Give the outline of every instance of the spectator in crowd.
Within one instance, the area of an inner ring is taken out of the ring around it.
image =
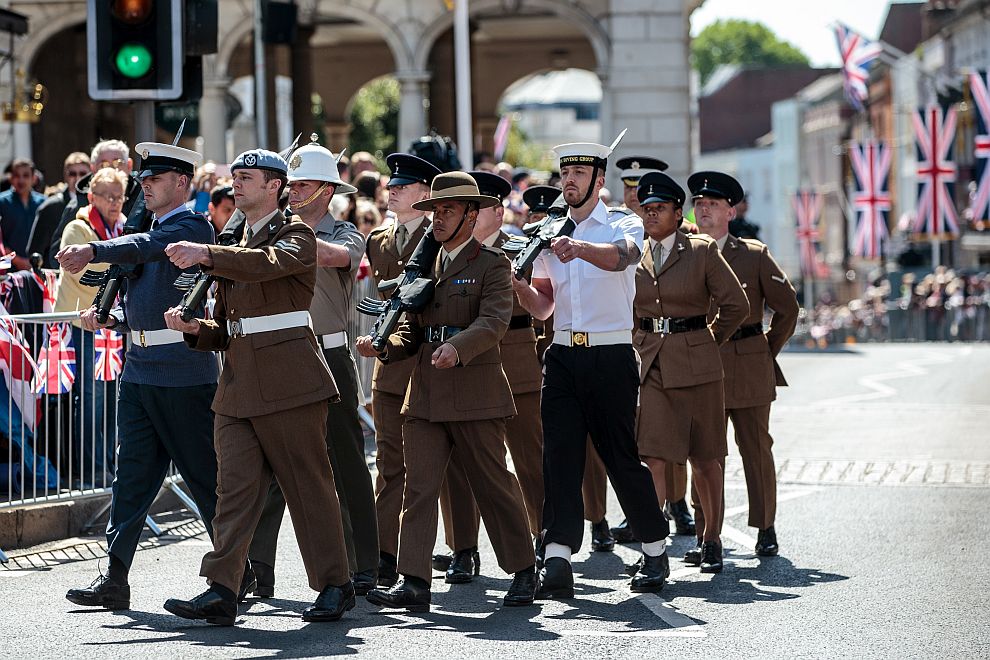
[[[494,173],[502,177],[512,184],[514,168],[509,162],[498,162],[494,167]]]
[[[210,200],[207,211],[207,217],[213,225],[216,234],[220,233],[226,225],[235,210],[233,188],[228,185],[220,185],[213,188],[210,193]]]
[[[375,162],[374,156],[368,152],[364,151],[360,151],[353,154],[350,161],[350,175],[352,180],[356,180],[363,172],[378,172],[378,168]]]
[[[30,268],[27,249],[30,235],[37,211],[45,200],[43,195],[33,190],[36,174],[34,163],[27,159],[16,159],[11,163],[9,179],[12,187],[0,194],[0,240],[5,254],[11,252],[16,253],[11,262],[14,270],[25,270]]]
[[[382,224],[382,216],[378,208],[374,202],[366,199],[357,199],[356,204],[354,223],[360,232],[366,237],[374,229]]]
[[[188,206],[194,211],[200,213],[204,213],[208,212],[208,207],[211,200],[211,193],[219,185],[219,179],[217,172],[216,163],[212,161],[208,161],[197,169],[190,185],[190,203]]]
[[[113,381],[98,380],[94,374],[96,333],[84,329],[80,321],[72,321],[72,343],[76,353],[76,376],[73,388],[73,402],[74,454],[80,462],[80,476],[84,487],[108,487],[113,479],[113,465],[116,411],[116,387]],[[126,218],[122,213],[128,176],[113,167],[104,167],[91,176],[88,197],[89,205],[79,208],[74,219],[66,225],[61,237],[61,247],[107,240],[120,235]],[[55,305],[55,312],[70,312],[89,309],[98,289],[82,285],[79,280],[83,273],[73,274],[63,268],[60,272],[61,280]],[[106,343],[110,331],[102,330],[99,339]],[[105,267],[91,265],[90,270],[101,272]]]
[[[82,152],[73,152],[66,157],[63,167],[63,183],[60,190],[46,199],[37,210],[28,242],[26,257],[36,252],[43,256],[42,268],[57,269],[59,264],[48,256],[48,248],[51,243],[52,236],[59,224],[66,205],[74,198],[77,183],[84,177],[90,174],[90,156]]]

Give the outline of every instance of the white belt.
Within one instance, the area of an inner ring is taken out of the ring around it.
[[[331,349],[341,347],[347,345],[347,338],[346,331],[342,331],[335,333],[320,335],[320,341],[324,349]]]
[[[132,331],[130,334],[132,343],[145,347],[181,343],[184,341],[182,332],[170,329],[159,329],[155,330]]]
[[[239,337],[251,334],[280,330],[297,327],[311,326],[311,319],[308,311],[296,311],[285,313],[255,317],[243,318],[235,321],[227,320],[228,333],[232,337]]]
[[[588,347],[610,345],[631,344],[631,331],[626,330],[598,332],[555,331],[551,343],[567,346],[573,346]]]

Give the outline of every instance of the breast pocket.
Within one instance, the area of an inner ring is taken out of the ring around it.
[[[452,316],[446,323],[450,325],[467,325],[477,317],[480,305],[481,289],[481,284],[462,284],[452,287],[447,296],[447,302]]]

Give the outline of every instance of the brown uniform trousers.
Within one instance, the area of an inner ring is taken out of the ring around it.
[[[316,240],[312,229],[296,218],[289,222],[279,213],[243,247],[210,246],[214,274],[220,278],[213,320],[199,320],[200,334],[184,336],[193,349],[226,352],[214,404],[218,502],[214,522],[214,549],[203,558],[201,574],[216,583],[237,592],[253,534],[259,520],[273,474],[284,492],[311,587],[316,591],[350,581],[339,505],[326,449],[325,436],[328,401],[338,396],[333,379],[321,357],[312,329],[305,326],[231,337],[226,321],[309,310],[316,278]]]
[[[403,436],[406,477],[399,536],[398,571],[429,581],[439,513],[438,500],[446,468],[455,447],[501,566],[507,573],[515,573],[536,563],[518,479],[506,468],[505,419],[516,414],[510,387],[502,368],[499,344],[511,318],[513,298],[509,263],[499,251],[483,247],[471,238],[443,273],[440,269],[442,254],[438,256],[434,273],[437,282],[434,300],[422,313],[407,318],[390,340],[384,358],[389,362],[410,356],[415,364],[402,410],[405,417]],[[445,342],[456,348],[460,366],[441,370],[432,366],[432,356],[441,342],[426,342],[424,328],[443,326],[463,329]]]
[[[375,426],[377,475],[375,489],[380,552],[395,557],[398,553],[399,519],[405,482],[402,435],[402,405],[414,363],[410,360],[391,364],[375,363],[372,381],[372,413]],[[393,222],[372,231],[367,240],[367,254],[376,284],[399,276],[422,237],[429,223],[424,219],[399,252],[396,241],[397,223]],[[381,295],[384,300],[390,293]]]
[[[510,326],[500,343],[502,364],[512,392],[517,414],[506,422],[505,442],[512,457],[514,472],[518,479],[524,497],[531,535],[536,536],[542,529],[543,489],[542,458],[542,426],[540,412],[540,390],[542,383],[542,369],[537,352],[537,338],[532,326],[532,318],[514,296]],[[476,547],[479,528],[479,512],[462,466],[455,451],[448,466],[440,498],[447,544],[454,552]],[[493,247],[498,249],[509,237],[501,231]]]
[[[776,505],[776,472],[771,448],[774,441],[768,431],[771,402],[776,398],[776,387],[787,384],[776,361],[777,356],[793,333],[798,319],[799,307],[794,289],[764,244],[756,240],[742,239],[729,235],[722,253],[747,292],[750,308],[742,328],[752,328],[752,335],[734,339],[722,346],[720,351],[725,375],[724,381],[726,418],[732,421],[735,439],[742,459],[747,486],[749,506],[748,525],[763,530],[774,524]],[[768,306],[773,312],[768,329],[764,335],[762,328],[764,311]]]

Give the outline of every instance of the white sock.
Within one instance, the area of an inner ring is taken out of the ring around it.
[[[645,555],[653,557],[660,556],[665,552],[666,544],[666,539],[661,539],[657,541],[646,543],[647,542],[642,543],[642,551]]]
[[[548,560],[552,558],[560,558],[566,560],[569,564],[571,561],[571,548],[567,545],[551,542],[545,546],[545,560]]]

